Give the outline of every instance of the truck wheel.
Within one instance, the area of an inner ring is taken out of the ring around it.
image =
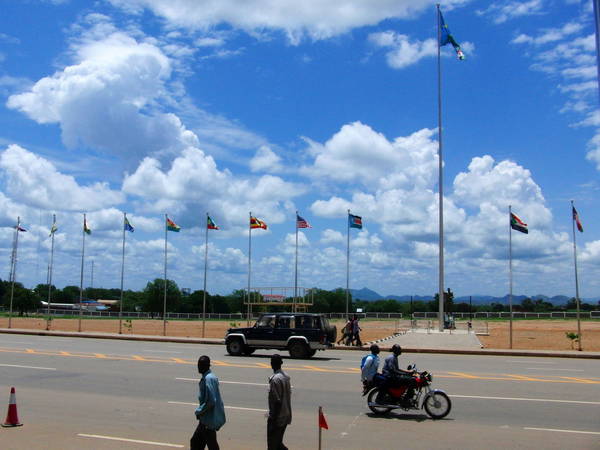
[[[289,347],[289,351],[291,358],[298,359],[300,359],[308,357],[309,350],[305,344],[301,342],[293,342]]]
[[[318,350],[312,349],[311,348],[308,352],[308,356],[309,358],[315,355],[317,351]]]
[[[226,347],[229,354],[233,356],[238,356],[242,355],[244,346],[242,341],[238,338],[234,338],[230,340],[229,340]]]
[[[244,355],[250,356],[251,355],[255,352],[255,349],[250,347],[246,345],[243,351]]]

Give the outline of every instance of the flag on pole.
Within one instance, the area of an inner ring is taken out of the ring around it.
[[[362,229],[362,217],[350,214],[348,216],[349,223],[349,227],[352,228]]]
[[[460,45],[457,42],[451,33],[449,29],[444,20],[444,19],[442,14],[440,10],[440,25],[441,29],[440,38],[440,44],[439,42],[440,47],[449,44],[451,44],[456,52],[457,56],[459,60],[464,60],[465,56],[461,49]]]
[[[219,228],[215,223],[210,217],[211,216],[207,216],[207,228],[210,230],[219,230]]]
[[[250,219],[250,228],[253,229],[261,228],[267,230],[267,224],[259,219],[251,216]]]
[[[572,210],[573,220],[575,221],[577,228],[579,232],[583,232],[583,227],[580,221],[578,214],[576,210],[573,205]]]
[[[49,235],[50,238],[57,230],[58,229],[55,222],[52,225]]]
[[[329,429],[327,421],[325,415],[322,410],[322,407],[319,407],[319,416],[318,418],[319,428],[328,429]]]
[[[134,232],[134,227],[132,226],[126,216],[124,219],[124,229],[125,231]]]
[[[24,232],[28,231],[19,225],[18,225],[14,227],[16,228],[15,229],[20,232]]]
[[[87,223],[86,218],[84,218],[84,222],[83,229],[84,232],[89,235],[91,234],[91,230],[88,226]]]
[[[297,214],[297,218],[296,223],[297,228],[312,228],[312,226],[303,218]]]
[[[522,221],[516,214],[512,213],[510,213],[510,224],[511,228],[515,230],[523,233],[528,234],[528,228],[527,224]]]
[[[167,217],[166,220],[166,225],[167,231],[179,232],[181,228],[181,227],[176,224],[171,220]]]

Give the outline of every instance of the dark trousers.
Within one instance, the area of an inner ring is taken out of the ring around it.
[[[216,436],[216,431],[208,429],[201,423],[199,423],[191,439],[190,444],[190,450],[204,450],[205,447],[208,447],[208,450],[219,450],[219,447]]]
[[[283,443],[283,438],[287,425],[288,424],[281,426],[277,425],[275,421],[269,418],[267,422],[267,440],[268,450],[289,450]]]

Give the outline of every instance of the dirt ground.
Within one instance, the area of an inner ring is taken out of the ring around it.
[[[556,350],[571,350],[571,340],[566,337],[566,332],[577,333],[577,322],[573,320],[515,320],[513,324],[513,349]],[[504,349],[509,348],[509,321],[488,322],[490,336],[478,336],[485,348]],[[581,321],[582,351],[600,351],[600,321]],[[574,343],[576,350],[578,343]]]
[[[535,350],[571,350],[571,343],[564,333],[577,331],[577,323],[573,320],[518,320],[513,322],[513,348]],[[394,320],[361,320],[361,338],[364,343],[390,336],[405,324]],[[489,336],[478,336],[485,348],[502,349],[509,348],[509,322],[505,321],[488,322]],[[129,322],[122,320],[122,334],[163,335],[163,321],[136,319]],[[202,321],[173,320],[166,323],[167,336],[190,337],[202,337]],[[589,351],[600,351],[600,321],[582,321],[582,349]],[[119,333],[119,321],[115,319],[81,319],[81,331],[96,332]],[[214,338],[224,338],[227,329],[233,326],[246,326],[246,321],[207,320],[205,330],[205,337]],[[47,322],[44,318],[30,318],[13,317],[11,327],[17,328],[45,330]],[[52,319],[50,330],[67,331],[78,331],[79,319]],[[8,317],[0,317],[0,328],[8,328]],[[341,329],[344,325],[344,321],[331,321],[337,326],[339,339]]]

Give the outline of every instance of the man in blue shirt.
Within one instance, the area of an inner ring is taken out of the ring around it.
[[[377,344],[372,344],[370,347],[371,354],[367,356],[361,369],[361,381],[363,382],[364,392],[365,394],[370,389],[374,376],[377,374],[380,361],[378,354],[381,352]]]
[[[199,405],[195,412],[196,417],[199,422],[190,442],[191,450],[202,450],[207,446],[209,450],[219,450],[216,433],[226,422],[223,402],[220,394],[218,378],[210,371],[210,358],[204,354],[198,361],[198,370],[202,377],[199,383]]]

